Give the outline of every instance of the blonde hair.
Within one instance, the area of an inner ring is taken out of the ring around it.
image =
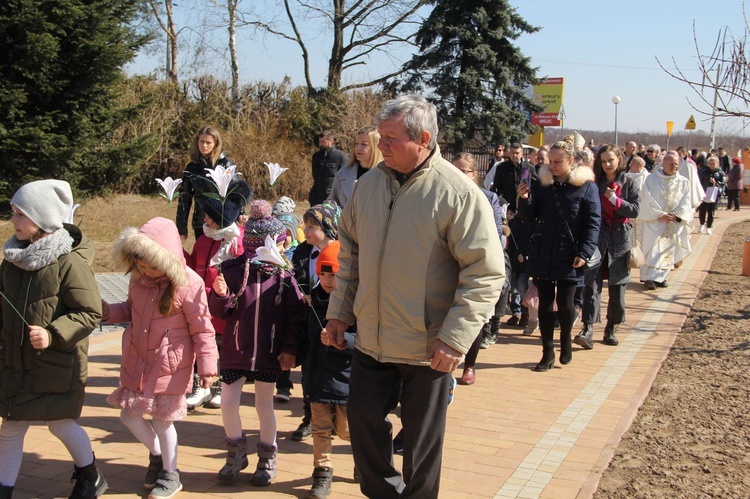
[[[199,149],[198,145],[201,135],[209,135],[214,139],[215,145],[209,156],[210,162],[210,166],[213,167],[216,163],[223,150],[221,136],[219,132],[216,128],[209,126],[204,126],[198,130],[194,138],[191,148],[191,159],[196,162],[199,162],[202,156]]]
[[[571,141],[565,140],[561,141],[557,141],[550,146],[550,150],[559,150],[563,151],[565,158],[568,159],[573,158],[574,152],[573,147],[572,136],[570,136]]]
[[[377,127],[371,125],[360,128],[357,133],[357,137],[362,134],[367,134],[371,149],[370,156],[367,160],[366,164],[361,164],[365,168],[372,168],[384,160],[381,151],[377,148],[380,137]],[[356,155],[353,150],[349,163],[349,166],[353,166],[357,162]],[[355,139],[355,148],[356,146],[356,137]]]

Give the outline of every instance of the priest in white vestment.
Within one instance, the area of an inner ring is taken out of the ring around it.
[[[693,209],[691,201],[691,186],[687,177],[677,174],[680,164],[680,159],[676,151],[669,151],[662,162],[661,167],[657,167],[645,180],[643,185],[641,206],[638,221],[643,227],[641,246],[646,262],[640,269],[640,279],[648,290],[658,287],[667,287],[667,279],[675,264],[679,265],[691,252],[690,235],[693,230]]]

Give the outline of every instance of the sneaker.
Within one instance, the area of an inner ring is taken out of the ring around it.
[[[707,235],[711,235],[712,233],[712,228],[707,228],[706,231]]]
[[[523,312],[520,317],[518,324],[519,327],[524,327],[528,324],[529,320],[529,315],[527,312]]]
[[[520,320],[520,316],[515,314],[513,314],[506,322],[507,325],[512,326],[516,326],[518,325]]]
[[[167,499],[176,495],[182,488],[179,472],[178,470],[172,471],[163,470],[159,472],[159,477],[153,489],[149,494],[148,499]]]
[[[522,333],[523,335],[528,336],[532,335],[532,334],[538,330],[538,320],[534,321],[530,320],[526,327],[524,329]]]
[[[210,400],[203,405],[205,408],[220,409],[221,407],[221,389],[217,388],[214,393]]]
[[[393,441],[393,453],[396,454],[402,454],[403,452],[403,429],[401,429],[394,438]]]
[[[313,483],[310,491],[306,499],[326,499],[331,494],[332,484],[333,469],[325,467],[314,468],[313,479]]]
[[[482,340],[479,347],[481,349],[486,349],[488,348],[490,344],[494,343],[494,341],[492,341],[490,337],[485,336]]]
[[[144,487],[148,490],[152,490],[155,486],[158,479],[159,475],[163,468],[163,463],[161,455],[155,456],[149,453],[149,464],[147,470],[146,476],[144,480]]]
[[[211,400],[212,396],[210,388],[201,388],[199,385],[191,394],[187,396],[186,401],[188,410],[193,410],[197,407],[202,405],[207,402]]]
[[[701,234],[703,233],[706,227],[705,224],[704,225],[700,225],[702,226],[698,229],[698,233]]]
[[[303,441],[310,438],[312,434],[311,431],[311,424],[302,422],[298,427],[292,434],[292,439],[296,441]]]
[[[290,400],[290,391],[287,389],[278,389],[274,399],[280,402],[289,402]]]

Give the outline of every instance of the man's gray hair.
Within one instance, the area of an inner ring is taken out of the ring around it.
[[[424,130],[430,133],[429,149],[434,149],[437,144],[438,127],[437,122],[437,114],[436,107],[421,95],[403,95],[395,99],[389,100],[384,104],[374,117],[375,124],[379,125],[383,122],[391,118],[399,116],[403,116],[404,124],[411,140],[417,140]]]

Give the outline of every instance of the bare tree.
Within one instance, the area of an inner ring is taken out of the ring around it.
[[[308,42],[302,33],[301,25],[316,25],[316,36],[326,30],[331,30],[333,37],[327,75],[327,89],[330,93],[368,87],[382,83],[401,73],[401,64],[396,64],[399,69],[387,74],[382,74],[360,82],[342,86],[342,74],[351,68],[367,64],[367,59],[377,53],[391,54],[397,45],[413,44],[414,35],[419,25],[418,10],[427,4],[428,0],[331,0],[283,0],[285,21],[280,21],[277,16],[264,20],[243,20],[244,25],[250,25],[296,43],[301,50],[307,87],[310,94],[314,94],[316,90],[310,75],[310,57],[308,49]]]
[[[698,63],[699,77],[688,76],[685,70],[679,67],[673,56],[672,61],[674,68],[667,68],[657,59],[658,64],[668,75],[690,86],[698,100],[696,104],[687,99],[693,109],[702,114],[723,117],[750,117],[750,61],[748,57],[748,38],[750,34],[750,27],[745,15],[745,27],[742,35],[734,35],[725,27],[720,30],[713,52],[709,55],[703,54],[699,46],[695,22],[693,24],[693,34]]]
[[[164,14],[167,19],[162,19],[162,14],[159,0],[147,0],[152,12],[160,27],[167,37],[167,58],[166,67],[167,77],[176,84],[178,81],[178,32],[174,21],[173,4],[173,0],[163,0],[164,4]]]

